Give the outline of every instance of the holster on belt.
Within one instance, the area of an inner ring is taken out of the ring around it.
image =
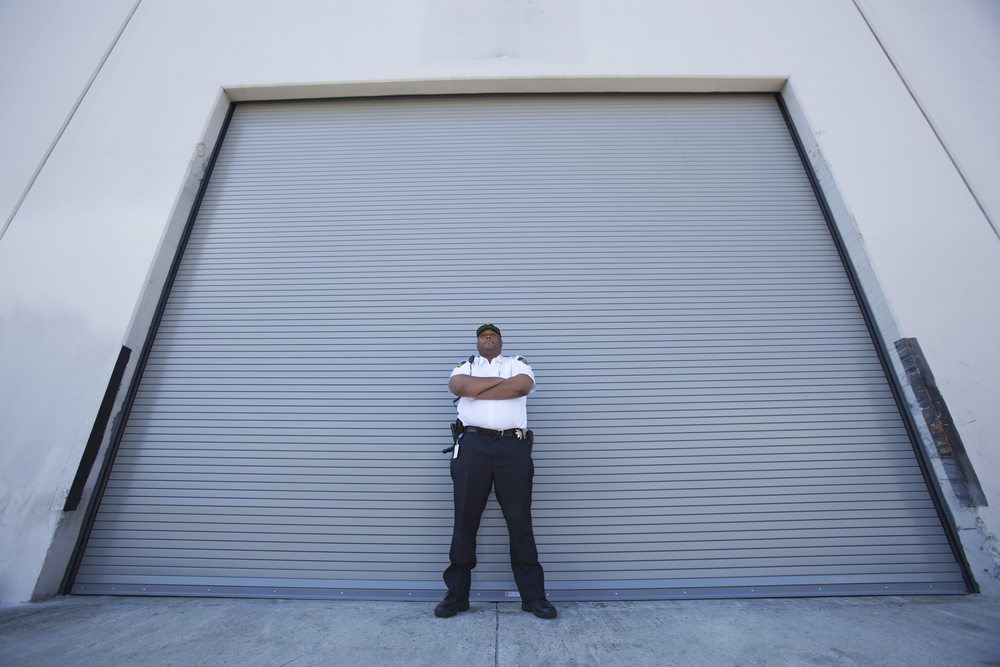
[[[464,424],[458,419],[450,424],[452,439],[452,445],[442,450],[443,454],[451,453],[454,450],[460,436],[465,430]]]

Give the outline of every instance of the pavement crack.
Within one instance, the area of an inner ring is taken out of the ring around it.
[[[494,666],[499,667],[499,626],[500,624],[499,603],[495,603],[495,628],[494,651]]]

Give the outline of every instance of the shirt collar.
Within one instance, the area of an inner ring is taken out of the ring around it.
[[[475,358],[475,362],[489,364],[491,363],[483,356],[477,354]],[[493,361],[496,363],[500,363],[506,358],[501,354],[496,357]]]

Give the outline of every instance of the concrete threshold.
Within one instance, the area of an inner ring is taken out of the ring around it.
[[[461,665],[465,667],[509,665],[865,665],[936,666],[1000,665],[1000,597],[961,596],[820,598],[635,602],[576,602],[559,604],[559,618],[545,621],[521,611],[518,603],[473,603],[471,610],[450,619],[436,619],[429,603],[197,598],[69,597],[38,603],[0,607],[0,665],[116,666],[121,665],[297,665]]]

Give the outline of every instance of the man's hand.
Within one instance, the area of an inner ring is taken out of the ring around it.
[[[527,374],[519,374],[507,379],[491,377],[474,377],[466,375],[455,375],[449,381],[449,390],[457,396],[488,400],[504,400],[526,396],[532,389],[534,382]]]
[[[478,394],[488,390],[500,384],[504,381],[502,378],[494,377],[476,377],[460,374],[451,377],[449,381],[449,390],[457,396],[464,397],[477,397]]]

